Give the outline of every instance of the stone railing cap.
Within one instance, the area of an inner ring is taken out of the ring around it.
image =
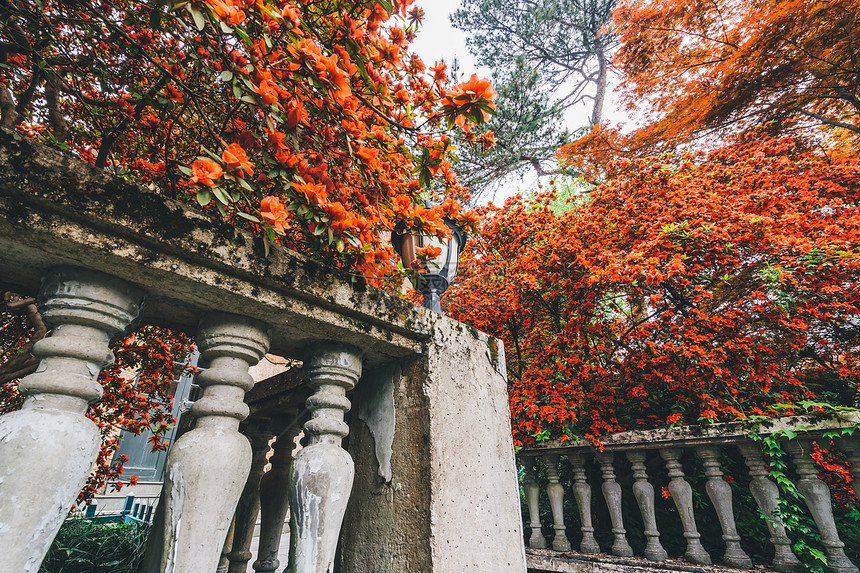
[[[232,312],[261,320],[272,327],[272,351],[290,357],[300,356],[306,346],[320,340],[340,341],[362,348],[369,363],[381,362],[419,352],[442,324],[463,328],[459,323],[376,289],[342,271],[328,268],[292,251],[275,246],[267,257],[260,238],[210,215],[203,210],[160,196],[7,130],[0,130],[0,287],[34,294],[46,269],[60,265],[78,266],[104,272],[144,287],[148,294],[144,320],[193,332],[201,314],[211,310]]]
[[[819,435],[830,430],[854,426],[860,423],[860,411],[846,411],[828,414],[813,414],[749,420],[735,422],[690,426],[677,426],[647,430],[635,430],[615,433],[600,437],[599,442],[604,450],[614,450],[653,449],[670,445],[681,446],[689,446],[735,442],[754,433],[768,435],[788,430],[798,432],[806,432],[813,436]],[[575,443],[552,440],[519,450],[518,455],[527,456],[562,453],[580,450],[599,449],[595,445],[584,440]]]

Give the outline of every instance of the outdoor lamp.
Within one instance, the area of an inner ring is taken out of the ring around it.
[[[412,261],[417,260],[417,249],[432,245],[441,249],[441,253],[434,259],[428,260],[425,267],[421,268],[427,272],[418,272],[411,275],[410,279],[417,290],[422,293],[424,300],[423,306],[441,314],[441,305],[440,296],[448,287],[453,280],[457,272],[460,253],[465,246],[467,239],[466,233],[460,229],[454,221],[446,217],[442,220],[451,231],[451,239],[439,239],[434,236],[415,234],[400,234],[396,232],[392,234],[392,246],[402,260],[404,267],[410,268]]]

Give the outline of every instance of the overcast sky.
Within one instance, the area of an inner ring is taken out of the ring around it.
[[[421,57],[428,67],[436,61],[444,60],[450,66],[456,56],[459,63],[461,71],[466,79],[473,73],[477,72],[474,60],[466,46],[464,33],[454,28],[450,23],[448,16],[458,8],[461,0],[424,0],[418,4],[425,12],[425,18],[418,32],[417,38],[412,45],[412,51]],[[483,75],[489,76],[489,70],[483,70]]]
[[[477,73],[482,77],[490,77],[490,70],[477,68],[474,59],[466,48],[465,34],[450,24],[449,15],[458,8],[461,0],[419,0],[418,5],[425,10],[425,18],[412,45],[412,51],[422,58],[425,64],[429,67],[436,61],[444,60],[450,66],[456,57],[459,64],[461,73],[460,80],[467,80],[472,73]],[[523,179],[511,178],[503,183],[504,188],[495,198],[495,202],[499,203],[507,196],[535,185],[537,181],[536,174],[532,173]],[[612,89],[614,77],[610,76],[610,93],[605,104],[604,117],[612,121],[626,121],[626,115],[618,109]],[[589,114],[588,106],[584,105],[581,109],[571,110],[564,116],[569,128],[574,129],[587,123]]]

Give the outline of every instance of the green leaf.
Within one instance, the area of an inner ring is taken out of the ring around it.
[[[161,27],[161,22],[163,14],[161,10],[162,3],[159,1],[157,1],[151,10],[149,18],[150,27],[155,30],[159,30]]]
[[[238,181],[240,185],[241,186],[245,189],[251,192],[255,192],[256,191],[253,186],[244,179],[239,177]]]
[[[202,31],[206,24],[206,18],[204,14],[198,9],[191,4],[187,4],[187,9],[191,15],[196,27],[197,27],[198,31]]]
[[[222,31],[226,34],[231,34],[234,32],[233,28],[228,25],[224,22],[220,20],[220,26]]]
[[[220,76],[221,80],[227,82],[227,81],[231,81],[233,79],[233,75],[232,71],[226,70],[221,72]]]
[[[327,226],[323,223],[319,223],[314,230],[313,233],[316,236],[318,236],[325,232]]]
[[[241,28],[237,28],[233,31],[242,39],[246,46],[251,46],[253,43],[246,32]]]
[[[211,158],[216,162],[220,164],[222,163],[222,158],[204,146],[201,146],[201,149]]]
[[[261,223],[261,220],[257,217],[253,215],[244,212],[238,211],[238,215],[243,218],[257,223]]]
[[[807,547],[810,555],[815,559],[826,565],[827,561],[826,555],[820,550],[816,549],[812,547]]]
[[[200,189],[197,194],[197,202],[202,206],[206,206],[211,201],[211,197],[209,189]]]
[[[230,204],[230,199],[228,195],[225,190],[220,187],[213,188],[213,192],[216,198],[221,204],[226,205]]]
[[[177,168],[179,171],[187,176],[191,176],[192,175],[192,171],[189,167],[182,165],[178,165]]]

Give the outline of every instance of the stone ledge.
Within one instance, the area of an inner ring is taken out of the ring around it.
[[[693,565],[685,562],[671,559],[663,562],[657,562],[635,557],[629,558],[616,557],[604,554],[586,555],[572,552],[562,553],[546,549],[537,549],[525,548],[528,573],[666,573],[670,572],[693,573],[733,573],[754,571],[761,573],[773,571],[762,566],[756,567],[752,570],[731,568],[718,565],[710,566]]]
[[[603,436],[599,440],[603,451],[626,451],[638,449],[653,449],[670,446],[679,447],[736,442],[753,433],[767,435],[786,430],[807,432],[814,436],[819,435],[827,431],[860,424],[860,411],[847,411],[830,414],[813,414],[705,425],[668,427],[649,430],[637,430],[615,433]],[[598,450],[592,443],[584,441],[562,443],[556,440],[551,440],[520,450],[519,455],[531,456],[549,454],[560,454],[571,451],[582,450]]]
[[[363,348],[370,365],[421,353],[423,345],[439,335],[436,327],[465,328],[458,323],[369,286],[343,272],[328,268],[287,249],[274,247],[266,258],[260,239],[198,209],[164,197],[77,161],[10,131],[0,130],[0,287],[34,294],[46,269],[60,265],[80,266],[104,272],[140,285],[149,293],[142,320],[193,332],[201,314],[211,310],[231,311],[264,321],[272,327],[272,352],[295,358],[314,340],[337,340]],[[490,338],[476,331],[475,336],[487,342]]]

